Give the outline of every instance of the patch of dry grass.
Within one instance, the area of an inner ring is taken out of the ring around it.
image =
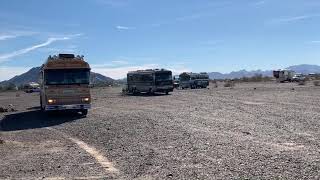
[[[320,81],[315,81],[312,83],[316,86],[320,86]]]
[[[299,80],[298,85],[306,85],[306,81],[300,81]]]
[[[234,87],[235,85],[236,84],[232,81],[227,81],[224,83],[224,87]]]

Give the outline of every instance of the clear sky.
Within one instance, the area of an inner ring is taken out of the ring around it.
[[[7,79],[32,67],[41,65],[49,55],[69,52],[84,55],[94,71],[115,78],[122,78],[128,70],[162,67],[170,69],[177,73],[184,71],[210,71],[229,72],[235,70],[276,69],[298,64],[320,64],[320,0],[314,0],[53,0],[30,0],[26,1],[16,0],[1,0],[0,5],[0,80]]]

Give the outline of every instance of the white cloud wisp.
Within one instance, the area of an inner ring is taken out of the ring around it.
[[[306,20],[317,17],[320,17],[320,14],[313,14],[311,15],[304,15],[291,17],[283,18],[274,19],[269,22],[271,23],[288,23],[300,21]]]
[[[22,55],[40,48],[48,46],[53,43],[57,41],[61,41],[73,39],[71,38],[82,35],[80,34],[74,34],[76,35],[72,35],[64,37],[52,38],[48,38],[46,42],[34,45],[26,48],[11,52],[11,53],[4,54],[0,54],[0,63],[2,62],[9,61],[9,59],[17,56]]]
[[[1,41],[9,39],[15,38],[18,36],[12,35],[0,35],[0,41]]]

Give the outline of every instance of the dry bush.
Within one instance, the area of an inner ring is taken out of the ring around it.
[[[227,81],[224,83],[224,87],[234,87],[235,85],[236,84],[232,81]]]
[[[320,86],[320,81],[315,81],[312,83],[316,86]]]
[[[299,80],[298,85],[306,85],[306,81],[300,81]]]
[[[238,82],[267,82],[272,80],[272,77],[264,76],[261,74],[255,74],[254,76],[250,77],[243,77],[239,79],[235,79],[237,83]]]
[[[1,136],[2,136],[0,131],[0,144],[4,144],[5,142],[2,138],[1,140]]]

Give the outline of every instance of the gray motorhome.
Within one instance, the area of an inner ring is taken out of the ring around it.
[[[295,72],[291,70],[277,70],[273,71],[273,76],[276,78],[277,82],[282,82],[280,83],[287,82],[292,82],[293,80],[293,78],[295,74]]]
[[[179,75],[180,82],[180,86],[182,89],[187,88],[192,88],[190,89],[199,88],[206,88],[208,85],[209,87],[209,75],[206,73],[205,72],[201,73],[195,73],[189,72],[191,73],[185,72]]]
[[[127,74],[127,91],[130,93],[138,93],[142,92],[149,93],[153,93],[160,92],[168,94],[173,91],[173,86],[172,73],[170,70],[162,69],[146,69],[148,70],[144,70],[132,71]]]

